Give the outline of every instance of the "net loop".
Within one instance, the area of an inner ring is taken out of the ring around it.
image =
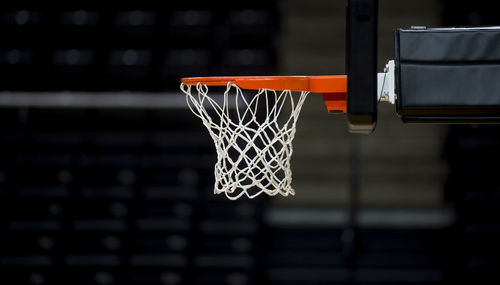
[[[181,90],[186,96],[186,101],[191,112],[201,119],[214,142],[217,153],[217,160],[214,171],[215,176],[214,193],[219,194],[224,193],[230,200],[235,200],[245,195],[249,198],[254,198],[264,193],[271,196],[279,195],[286,196],[296,194],[291,185],[292,180],[291,161],[293,150],[292,142],[295,136],[297,120],[304,102],[309,92],[303,91],[298,95],[293,93],[289,90],[279,91],[267,89],[261,89],[251,96],[244,95],[242,89],[229,81],[220,101],[209,95],[209,87],[204,84],[191,85],[181,84]]]

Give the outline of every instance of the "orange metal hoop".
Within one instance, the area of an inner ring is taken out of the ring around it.
[[[209,86],[225,86],[229,83],[234,84],[243,89],[257,90],[262,89],[270,89],[280,91],[286,90],[297,91],[305,91],[322,94],[328,111],[331,112],[341,112],[346,113],[347,105],[347,76],[343,75],[336,75],[334,76],[244,76],[202,77],[197,77],[181,78],[182,83],[186,85],[195,85],[199,83]]]

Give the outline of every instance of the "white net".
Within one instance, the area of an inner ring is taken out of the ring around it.
[[[301,92],[299,96],[288,90],[278,91],[263,89],[247,98],[239,87],[233,84],[228,84],[220,103],[208,95],[209,87],[200,83],[195,86],[181,84],[181,89],[186,95],[187,104],[193,113],[202,120],[214,141],[217,152],[217,161],[215,165],[215,179],[214,194],[224,193],[231,200],[237,199],[244,195],[253,198],[263,193],[273,196],[279,194],[283,196],[294,195],[295,193],[291,186],[292,174],[290,162],[293,151],[292,142],[296,129],[296,123],[303,104],[309,92]]]

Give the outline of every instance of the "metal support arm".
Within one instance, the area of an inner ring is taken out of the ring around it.
[[[378,73],[377,76],[378,81],[377,86],[378,102],[388,102],[394,105],[397,98],[395,91],[395,65],[394,60],[390,60],[386,65],[383,73]]]

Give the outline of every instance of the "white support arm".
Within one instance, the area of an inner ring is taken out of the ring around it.
[[[394,105],[397,98],[395,91],[395,65],[394,60],[390,60],[386,65],[383,73],[378,73],[377,76],[378,82],[377,86],[378,102],[388,102]]]

